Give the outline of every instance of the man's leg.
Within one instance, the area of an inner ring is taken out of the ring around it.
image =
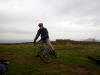
[[[50,50],[54,50],[54,48],[51,43],[49,39],[47,37],[46,42],[48,46],[49,46]]]
[[[49,39],[47,37],[46,42],[50,49],[52,53],[55,57],[57,57],[56,50],[55,52],[54,48],[51,43]]]

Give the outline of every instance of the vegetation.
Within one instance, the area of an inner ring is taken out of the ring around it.
[[[25,44],[6,45],[0,45],[0,58],[4,58],[9,60],[11,62],[9,66],[9,71],[3,75],[100,75],[100,66],[95,64],[95,63],[88,59],[88,56],[92,56],[99,59],[100,57],[100,47],[98,44],[94,44],[80,45],[82,44],[78,45],[69,44],[63,45],[54,45],[55,48],[57,52],[59,57],[57,59],[53,58],[52,63],[48,64],[43,63],[39,58],[35,57],[36,53],[37,55],[38,46],[33,46],[33,44],[31,43],[27,43]]]

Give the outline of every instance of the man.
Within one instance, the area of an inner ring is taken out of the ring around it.
[[[52,55],[54,55],[56,58],[57,56],[56,52],[51,44],[50,40],[49,39],[48,31],[43,25],[43,23],[39,23],[39,25],[38,23],[39,29],[36,36],[34,40],[34,43],[35,45],[36,41],[41,34],[41,38],[40,42],[43,43],[45,42],[49,47],[51,51]],[[36,55],[39,56],[39,55],[40,54]]]

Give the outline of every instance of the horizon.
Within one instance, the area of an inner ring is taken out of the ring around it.
[[[3,44],[10,43],[24,43],[33,42],[33,40],[3,40],[1,41],[0,39],[0,44],[1,44],[5,43]],[[61,39],[49,40],[51,41],[62,40],[66,40],[79,41],[84,41],[82,42],[86,41],[87,42],[100,42],[100,40],[95,39],[95,38],[88,38],[86,39],[79,40],[67,39]],[[93,41],[93,40],[93,39],[95,40]],[[37,41],[38,41],[38,40],[37,39]]]

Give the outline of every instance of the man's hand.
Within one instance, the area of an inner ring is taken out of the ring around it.
[[[36,41],[34,41],[34,47],[36,45]]]

